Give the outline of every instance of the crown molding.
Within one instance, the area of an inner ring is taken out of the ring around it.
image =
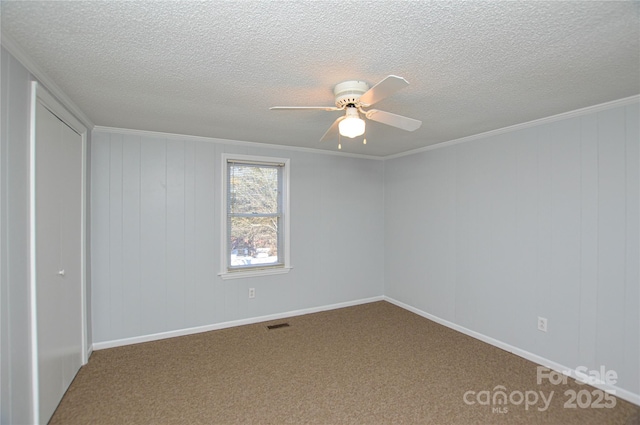
[[[46,89],[90,131],[95,126],[89,118],[62,90],[25,52],[20,45],[13,40],[4,30],[0,30],[0,44],[34,76]]]
[[[383,161],[384,157],[344,152],[338,152],[326,150],[302,147],[262,143],[256,142],[240,141],[228,139],[222,139],[203,136],[188,135],[141,130],[101,126],[94,126],[92,131],[97,132],[138,136],[162,138],[170,140],[213,143],[238,146],[265,149],[272,149],[292,151],[356,158]]]
[[[551,123],[566,119],[577,117],[610,109],[640,102],[640,94],[632,96],[567,112],[535,120],[485,132],[448,141],[438,143],[404,152],[383,157],[385,160],[392,159],[450,146],[463,143],[524,129],[539,125]]]

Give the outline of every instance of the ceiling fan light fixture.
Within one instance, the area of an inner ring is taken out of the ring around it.
[[[339,132],[342,136],[350,138],[354,138],[364,134],[365,130],[365,122],[360,118],[356,107],[346,107],[346,117],[338,123]]]
[[[385,78],[370,88],[368,84],[362,81],[354,80],[347,81],[337,84],[334,88],[335,106],[281,106],[271,107],[272,110],[305,110],[344,111],[345,115],[338,117],[324,134],[319,141],[334,139],[336,135],[340,137],[355,138],[364,135],[366,125],[364,119],[366,119],[408,131],[415,131],[421,126],[422,122],[418,120],[387,112],[369,108],[376,103],[400,90],[409,84],[404,78],[394,75],[390,75]],[[367,144],[365,139],[362,144]],[[366,112],[361,108],[367,108]]]

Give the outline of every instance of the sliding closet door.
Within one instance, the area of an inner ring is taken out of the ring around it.
[[[82,138],[38,101],[36,106],[35,145],[35,279],[37,331],[37,356],[39,415],[40,423],[47,423],[82,364],[83,327],[82,304]]]

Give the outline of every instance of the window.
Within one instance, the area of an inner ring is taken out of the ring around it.
[[[224,269],[220,275],[224,279],[268,274],[285,273],[289,271],[289,212],[288,191],[289,159],[223,154],[223,230],[222,262]]]

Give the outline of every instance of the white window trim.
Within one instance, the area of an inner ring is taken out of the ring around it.
[[[290,262],[290,158],[285,158],[222,153],[221,158],[221,176],[220,180],[221,184],[221,230],[220,263],[222,270],[218,275],[224,280],[261,276],[283,274],[288,273],[292,268]],[[279,163],[284,164],[283,175],[282,195],[283,213],[284,217],[283,222],[283,226],[284,236],[283,240],[284,256],[284,265],[280,267],[250,268],[229,271],[227,251],[228,233],[227,218],[227,164],[229,160],[233,160],[251,162],[274,163]]]

